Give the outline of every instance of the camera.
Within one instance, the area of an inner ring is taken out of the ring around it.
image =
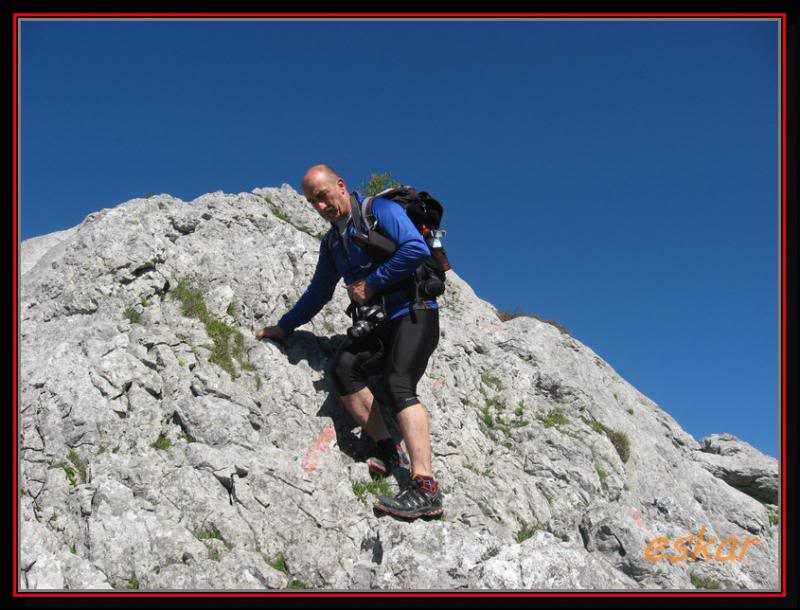
[[[441,296],[445,290],[444,282],[435,275],[424,278],[420,283],[420,293],[424,296],[430,298],[435,298]]]
[[[435,263],[429,259],[424,262],[415,272],[416,282],[421,296],[428,298],[436,298],[442,295],[445,291],[445,281],[444,271],[437,267]]]
[[[386,318],[386,312],[383,304],[367,305],[355,306],[353,309],[353,325],[347,329],[347,333],[350,338],[354,340],[360,340],[371,334]]]

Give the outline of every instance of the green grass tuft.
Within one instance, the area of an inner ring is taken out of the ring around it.
[[[245,339],[242,333],[221,320],[216,319],[209,313],[201,292],[190,286],[185,280],[181,280],[172,294],[181,302],[183,315],[201,320],[204,324],[207,332],[213,343],[212,353],[209,360],[222,368],[234,378],[238,376],[234,363],[235,359],[244,370],[252,371],[256,369],[250,362],[246,353]]]
[[[596,465],[595,467],[603,490],[607,490],[608,486],[607,482],[608,474],[602,467]]]
[[[150,445],[152,447],[157,450],[164,450],[169,448],[172,444],[170,440],[163,431],[161,432],[157,440]]]
[[[560,409],[556,408],[549,411],[545,417],[539,418],[543,425],[548,428],[555,427],[569,423],[569,420]]]
[[[492,407],[499,411],[504,411],[506,407],[505,403],[501,400],[493,398],[486,398],[486,408]]]
[[[719,582],[712,578],[701,577],[694,574],[693,573],[690,577],[691,582],[696,589],[720,589],[721,587]]]
[[[497,413],[495,420],[495,427],[501,431],[507,436],[510,436],[511,431],[509,425],[501,415]]]
[[[182,314],[188,317],[199,319],[205,323],[209,318],[209,313],[201,292],[200,290],[191,287],[185,280],[181,280],[175,288],[172,295],[182,303]]]
[[[214,524],[212,524],[209,529],[195,531],[194,534],[197,539],[202,541],[203,540],[214,539],[223,540],[222,535]]]
[[[288,574],[288,568],[286,562],[285,557],[281,552],[276,560],[270,563],[270,566],[276,570]]]
[[[527,526],[520,530],[517,534],[516,539],[517,543],[521,543],[535,535],[537,528],[532,526]]]
[[[352,490],[358,499],[364,499],[368,492],[376,496],[392,496],[392,491],[386,479],[382,478],[380,478],[367,482],[352,481]]]
[[[136,324],[140,323],[141,319],[141,313],[137,312],[134,308],[129,306],[125,309],[122,316],[129,320],[132,324]]]
[[[582,420],[589,425],[595,432],[606,435],[609,439],[623,462],[626,464],[630,457],[630,437],[624,432],[614,430],[595,420],[589,420],[585,418]]]
[[[69,460],[75,467],[80,477],[80,481],[87,482],[87,468],[86,464],[77,454],[74,450],[70,450],[67,456]]]
[[[296,590],[309,589],[313,588],[312,586],[299,579],[293,579],[288,583],[287,588]]]
[[[206,324],[206,329],[214,344],[209,360],[227,371],[231,376],[235,376],[235,369],[232,356],[231,341],[233,334],[233,329],[227,324],[219,320],[213,319],[209,319]]]
[[[503,389],[503,385],[500,379],[491,375],[487,373],[483,373],[481,377],[482,382],[486,385],[493,388],[494,390],[499,391]]]
[[[627,434],[624,432],[610,430],[607,434],[612,443],[623,462],[627,463],[630,457],[630,440]]]
[[[202,541],[214,539],[219,540],[224,543],[227,549],[231,549],[232,545],[224,540],[221,534],[215,525],[213,523],[208,529],[202,530],[198,530],[192,533],[197,539]],[[218,549],[212,546],[208,547],[208,558],[219,562],[220,555]]]

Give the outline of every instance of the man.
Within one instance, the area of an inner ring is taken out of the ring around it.
[[[364,200],[359,193],[350,194],[344,180],[329,166],[321,164],[310,168],[303,177],[302,188],[306,198],[318,213],[333,225],[322,240],[318,263],[310,285],[292,309],[273,326],[258,330],[256,338],[282,339],[292,334],[295,328],[309,322],[331,298],[339,278],[344,278],[351,301],[358,305],[383,303],[386,311],[386,321],[366,337],[359,339],[348,338],[334,357],[332,369],[333,380],[342,403],[358,424],[376,442],[376,455],[367,460],[372,476],[387,476],[408,461],[402,449],[393,442],[366,381],[372,367],[380,366],[390,403],[410,456],[412,480],[410,484],[393,498],[382,497],[374,504],[377,510],[405,518],[436,517],[442,514],[441,494],[432,472],[428,414],[416,394],[416,387],[439,340],[439,314],[436,299],[414,300],[413,272],[431,254],[428,246],[401,206],[388,199],[374,199],[372,210],[380,233],[394,242],[398,248],[389,259],[379,264],[353,239],[355,229],[351,213],[353,202]]]

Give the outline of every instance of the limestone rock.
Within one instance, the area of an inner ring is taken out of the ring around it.
[[[694,459],[715,476],[743,492],[765,503],[778,504],[780,484],[777,460],[762,454],[750,445],[730,434],[715,434],[700,440],[700,450],[694,454]]]
[[[369,445],[335,397],[328,366],[349,325],[346,291],[338,289],[323,310],[284,344],[253,339],[256,328],[273,324],[300,297],[312,277],[326,224],[290,186],[237,194],[209,193],[188,203],[165,194],[131,201],[90,215],[78,227],[25,241],[21,249],[20,324],[20,586],[31,589],[450,589],[693,589],[703,578],[729,589],[775,589],[779,583],[777,463],[729,434],[695,441],[665,411],[625,381],[593,351],[553,325],[528,316],[505,321],[453,271],[448,272],[448,290],[441,298],[441,339],[418,390],[430,414],[435,469],[445,493],[445,517],[439,521],[402,522],[372,514],[365,457]],[[719,539],[756,537],[742,561],[649,561],[644,553],[654,539],[698,535],[701,529]],[[372,386],[379,401],[384,394],[376,378]],[[387,481],[394,490],[405,480]]]

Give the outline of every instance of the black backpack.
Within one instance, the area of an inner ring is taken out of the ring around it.
[[[389,199],[400,205],[406,212],[412,222],[428,245],[431,255],[422,262],[409,279],[406,286],[415,303],[415,307],[424,308],[424,299],[436,298],[445,292],[446,271],[452,268],[441,242],[445,232],[440,230],[441,221],[443,214],[443,206],[427,192],[418,192],[410,186],[388,188],[372,197],[367,197],[360,205],[354,194],[351,193],[351,206],[355,230],[353,240],[374,260],[380,263],[390,258],[396,250],[396,244],[380,232],[380,228],[372,211],[372,204],[375,198]]]

